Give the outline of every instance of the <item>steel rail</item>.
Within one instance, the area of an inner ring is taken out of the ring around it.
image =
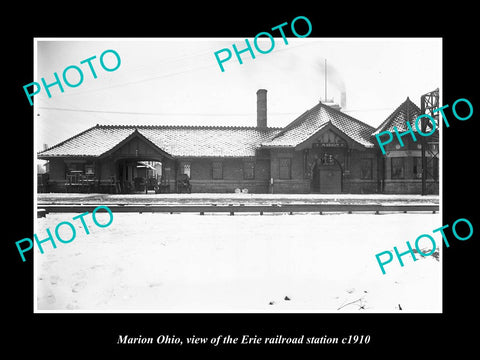
[[[314,212],[318,213],[331,212],[344,212],[348,213],[357,212],[373,212],[377,214],[381,212],[435,212],[439,211],[439,205],[435,204],[313,204],[303,203],[301,204],[272,204],[268,205],[236,204],[207,204],[181,205],[177,204],[169,205],[141,204],[101,204],[109,207],[112,212],[143,213],[199,213],[202,215],[206,213],[230,213],[232,216],[235,212],[242,213],[285,213]],[[44,214],[51,213],[77,213],[92,212],[99,204],[39,204],[37,212]]]

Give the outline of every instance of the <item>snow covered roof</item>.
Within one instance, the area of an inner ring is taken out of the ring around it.
[[[375,129],[369,125],[362,122],[321,102],[301,115],[271,139],[262,143],[262,147],[294,147],[305,141],[325,127],[330,124],[338,129],[352,140],[361,145],[371,149],[374,145],[370,139],[372,133]]]
[[[408,129],[406,122],[409,121],[412,128],[416,133],[415,121],[418,116],[422,114],[421,109],[408,98],[394,110],[379,126],[372,135],[375,135],[381,132],[386,131],[394,132],[394,126],[396,126],[399,132],[407,131]]]
[[[400,132],[407,130],[406,121],[410,121],[412,128],[415,132],[415,119],[421,114],[421,110],[407,97],[406,101],[401,104],[377,129],[321,102],[305,112],[284,128],[233,127],[221,126],[172,126],[160,125],[156,126],[136,125],[97,125],[82,132],[56,145],[38,153],[38,159],[48,159],[58,157],[99,157],[108,153],[127,141],[131,136],[138,135],[158,150],[168,156],[177,157],[254,157],[257,148],[274,148],[285,147],[294,148],[310,139],[316,134],[326,128],[335,128],[356,144],[366,148],[374,148],[374,135],[386,130],[393,131],[395,125]],[[439,138],[436,133],[431,139]]]
[[[174,157],[246,157],[255,156],[255,151],[261,142],[268,140],[278,133],[282,129],[276,128],[261,129],[254,127],[231,127],[209,126],[139,126],[131,125],[125,126],[113,125],[97,125],[37,154],[40,159],[46,159],[54,157],[98,157],[108,152],[136,132],[164,152]]]

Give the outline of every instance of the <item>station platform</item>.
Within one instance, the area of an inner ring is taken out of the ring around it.
[[[440,205],[440,199],[439,195],[412,195],[404,194],[400,195],[394,194],[271,194],[217,193],[171,194],[106,194],[94,193],[90,194],[76,193],[38,193],[37,200],[38,206],[47,205],[63,204],[76,205],[107,205],[111,204],[122,205],[134,205],[138,204],[161,205],[234,205],[242,204],[249,205],[267,205],[306,204],[345,204],[410,205]]]

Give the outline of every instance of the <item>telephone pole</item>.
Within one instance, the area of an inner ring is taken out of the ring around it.
[[[435,174],[430,173],[428,170],[428,163],[432,161],[432,168],[434,168],[433,164],[434,158],[438,159],[439,149],[439,141],[427,141],[427,137],[421,136],[421,153],[422,175],[422,195],[427,195],[427,180],[428,176],[437,181]],[[429,115],[436,120],[435,121],[436,129],[439,129],[438,112],[434,114],[434,110],[439,108],[439,90],[438,88],[421,96],[421,113]],[[430,121],[424,117],[421,120],[421,130],[423,133],[427,133],[427,125]],[[427,151],[429,155],[427,159]]]

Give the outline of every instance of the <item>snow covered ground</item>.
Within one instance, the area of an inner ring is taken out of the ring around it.
[[[431,256],[423,258],[418,255],[415,263],[408,254],[402,258],[406,266],[401,267],[396,259],[386,266],[386,276],[381,273],[375,254],[398,247],[399,251],[407,249],[405,242],[410,241],[413,247],[418,235],[431,233],[440,245],[442,240],[432,230],[442,226],[440,214],[334,214],[260,215],[238,214],[231,216],[224,214],[214,215],[146,213],[114,213],[113,223],[107,228],[96,227],[90,216],[85,217],[91,235],[86,235],[79,220],[72,221],[73,213],[51,214],[39,219],[36,232],[42,239],[48,227],[52,232],[60,221],[71,221],[77,228],[77,237],[69,244],[58,243],[55,250],[45,243],[43,255],[35,249],[36,311],[135,312],[391,312],[442,312],[442,262]],[[101,220],[103,214],[97,213],[99,223],[106,223],[109,219]]]

